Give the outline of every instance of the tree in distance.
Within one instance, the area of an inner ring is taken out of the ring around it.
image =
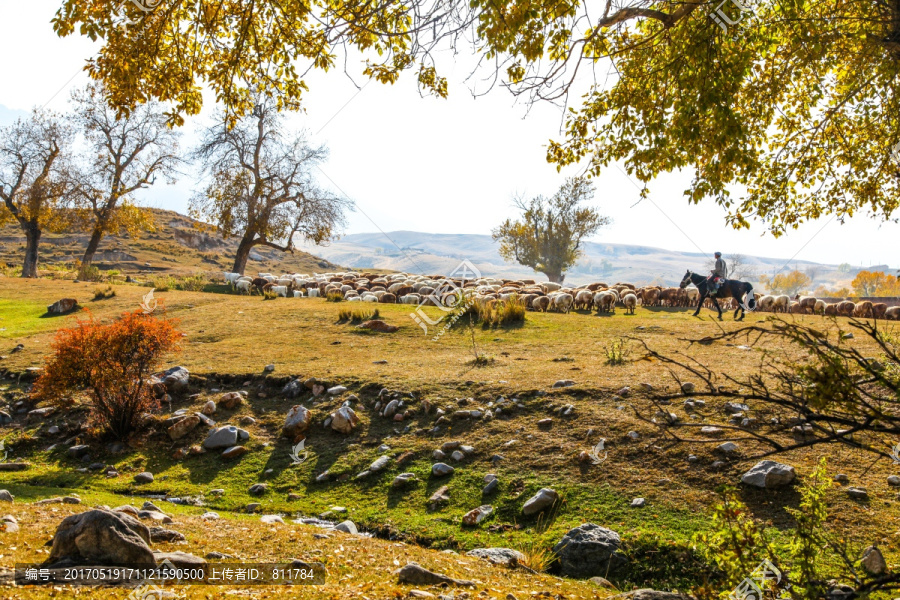
[[[256,246],[266,246],[285,252],[294,252],[295,237],[318,244],[333,238],[344,223],[344,210],[350,206],[348,202],[319,188],[313,176],[313,171],[327,156],[327,148],[311,146],[302,134],[292,134],[285,129],[282,118],[273,105],[260,101],[252,114],[237,121],[231,126],[224,115],[204,133],[202,142],[192,155],[200,162],[209,184],[204,190],[194,195],[191,201],[191,215],[197,218],[208,219],[217,225],[224,236],[238,236],[240,240],[231,271],[243,274],[251,251]]]
[[[551,282],[562,283],[565,277],[565,271],[575,265],[580,255],[583,240],[611,222],[610,218],[600,215],[596,209],[580,205],[594,197],[594,186],[587,178],[569,178],[551,198],[538,196],[527,202],[522,198],[516,199],[515,204],[522,212],[521,219],[515,221],[508,219],[492,232],[494,240],[500,242],[499,254],[508,262],[514,261],[546,275]]]

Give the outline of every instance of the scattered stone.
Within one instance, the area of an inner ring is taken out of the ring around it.
[[[151,542],[156,543],[171,543],[179,541],[183,541],[187,538],[181,533],[176,531],[154,526],[149,528]]]
[[[613,573],[625,565],[628,561],[619,551],[621,540],[618,533],[592,523],[586,523],[567,532],[553,550],[559,559],[559,564],[562,574],[570,577],[583,578],[602,576]]]
[[[96,509],[69,516],[64,519],[55,532],[52,542],[52,548],[45,564],[51,564],[66,560],[91,564],[110,565],[148,566],[155,567],[156,561],[150,548],[150,532],[147,527],[132,517],[123,513]]]
[[[736,443],[732,442],[726,442],[715,448],[715,451],[727,455],[736,455],[739,451],[739,447]]]
[[[89,454],[91,448],[87,445],[82,444],[70,447],[67,451],[67,455],[70,457],[79,459]]]
[[[357,328],[366,329],[377,332],[388,333],[393,333],[399,330],[399,326],[390,325],[382,320],[376,320],[363,321],[363,323],[357,326]]]
[[[2,489],[4,490],[0,490],[0,501],[10,502],[14,502],[14,497],[8,490]]]
[[[170,563],[179,569],[199,569],[207,565],[206,560],[197,556],[179,551],[173,552],[167,552],[153,551],[154,557],[157,563]]]
[[[454,468],[444,463],[440,462],[432,465],[432,474],[436,477],[441,477],[453,474]]]
[[[355,524],[351,520],[347,520],[342,522],[335,526],[335,530],[354,535],[358,534],[358,530]]]
[[[349,390],[344,386],[335,386],[328,389],[327,392],[328,394],[333,396],[343,394]]]
[[[448,486],[442,486],[433,493],[428,502],[428,507],[430,511],[435,511],[441,506],[449,503],[450,499]]]
[[[854,499],[864,500],[868,500],[869,498],[867,490],[864,488],[851,487],[846,490],[848,496]]]
[[[893,487],[897,487],[900,486],[900,476],[894,475],[892,475],[887,478],[887,484]]]
[[[834,481],[842,484],[846,484],[849,483],[849,477],[845,474],[838,474],[833,477]]]
[[[489,495],[493,493],[498,489],[499,485],[499,480],[495,477],[486,484],[482,490],[482,495]]]
[[[47,306],[47,313],[50,314],[62,315],[73,311],[78,305],[76,299],[70,298],[63,298],[50,305]]]
[[[211,428],[216,426],[216,422],[208,416],[198,412],[193,415],[198,418],[202,423]]]
[[[435,598],[434,594],[432,594],[426,591],[422,590],[414,589],[410,589],[407,595],[411,598]]]
[[[879,576],[887,572],[887,564],[882,554],[878,548],[874,545],[864,549],[861,565],[866,572],[874,576]]]
[[[418,481],[417,477],[412,473],[400,473],[393,481],[391,486],[395,489],[401,489],[406,487]]]
[[[617,390],[616,395],[620,396],[620,397],[624,398],[628,397],[631,393],[631,391],[630,387],[626,386]]]
[[[640,435],[638,432],[634,431],[630,431],[625,435],[629,438],[634,441],[638,441],[640,439]]]
[[[643,508],[646,504],[646,502],[644,498],[643,498],[637,497],[639,498],[634,498],[631,502],[630,506],[633,508]]]
[[[232,556],[221,552],[214,551],[206,554],[205,559],[216,560],[228,559],[233,558]]]
[[[241,425],[246,426],[248,426],[256,424],[256,419],[248,415],[244,415],[246,416],[241,417],[240,421],[239,421]]]
[[[215,414],[216,410],[216,403],[211,400],[206,402],[201,410],[202,413],[209,416]]]
[[[249,452],[249,449],[244,446],[236,445],[226,449],[221,456],[227,459],[231,459],[240,457]]]
[[[262,523],[271,524],[284,524],[282,517],[277,515],[263,515],[260,520]]]
[[[2,526],[2,531],[5,531],[7,533],[15,533],[19,531],[19,527],[18,522],[14,516],[10,515],[4,515],[0,520],[0,526]]]
[[[558,493],[554,490],[550,488],[542,488],[526,502],[523,508],[523,513],[527,516],[538,513],[554,504],[558,499]]]
[[[297,439],[308,429],[310,421],[310,411],[301,405],[295,405],[288,411],[282,433],[287,437]]]
[[[743,475],[741,479],[742,483],[765,489],[771,489],[787,485],[793,481],[796,476],[795,469],[790,466],[770,460],[763,460],[757,464]]]
[[[441,451],[445,453],[451,453],[462,445],[460,441],[450,441],[442,444],[441,447]]]
[[[488,560],[495,564],[503,564],[507,565],[514,561],[518,562],[525,560],[525,556],[521,552],[507,548],[476,548],[466,553],[467,556],[471,556]]]
[[[589,581],[600,587],[608,589],[615,589],[615,586],[605,578],[598,576],[590,577]]]
[[[336,411],[332,416],[331,427],[334,431],[345,434],[351,433],[360,421],[353,409],[348,406],[343,406]]]
[[[700,428],[700,433],[706,435],[713,436],[721,435],[724,431],[720,428],[712,426],[705,426]]]
[[[249,488],[248,492],[253,495],[260,495],[264,493],[268,490],[268,483],[258,483],[253,485]]]
[[[243,402],[243,396],[238,392],[229,392],[222,395],[218,400],[218,406],[225,409],[232,410],[240,406]],[[204,413],[207,414],[213,414],[211,413]]]
[[[172,393],[180,393],[187,389],[189,382],[189,371],[185,368],[181,366],[175,366],[163,372],[159,377],[164,385],[167,392]]]
[[[575,385],[575,381],[566,379],[567,380],[559,380],[555,382],[552,386],[552,388],[559,388],[570,387]]]
[[[185,436],[200,424],[201,420],[197,415],[190,415],[177,421],[166,430],[171,440],[177,440]]]
[[[463,516],[462,521],[463,525],[472,526],[479,524],[493,512],[493,507],[489,505],[483,505],[470,511]]]
[[[264,372],[269,373],[274,372],[275,368],[275,364],[269,364],[264,367]]]
[[[245,506],[245,511],[249,513],[253,513],[257,511],[261,508],[261,504],[259,503],[250,503]]]
[[[543,430],[547,430],[551,428],[553,424],[553,420],[549,418],[538,420],[537,424],[538,428]]]
[[[217,520],[220,518],[218,514],[218,513],[210,511],[205,513],[199,517],[203,520]]]
[[[27,416],[29,419],[33,417],[38,418],[45,418],[51,415],[56,411],[56,407],[44,407],[28,411]]]
[[[428,570],[415,563],[410,563],[401,568],[397,571],[398,577],[398,583],[405,583],[417,585],[440,585],[465,586],[472,587],[476,584],[470,581],[458,580]]]
[[[224,426],[213,430],[209,433],[206,439],[203,443],[203,448],[208,450],[229,448],[236,445],[239,437],[239,429],[234,426]]]
[[[691,382],[685,382],[681,384],[681,388],[682,392],[686,394],[690,394],[694,392],[695,390],[695,384]]]
[[[465,454],[459,450],[455,450],[451,455],[451,457],[453,460],[458,462],[463,460],[465,458]]]
[[[135,475],[133,479],[135,483],[141,484],[150,483],[154,482],[154,477],[152,473],[148,472],[142,472]]]
[[[28,469],[28,463],[0,463],[0,472],[22,471]]]
[[[744,412],[749,411],[749,407],[745,404],[726,402],[723,407],[723,410],[728,414],[735,414]]]

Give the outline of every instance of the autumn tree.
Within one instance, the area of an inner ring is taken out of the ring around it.
[[[881,271],[871,272],[866,270],[862,270],[857,273],[851,284],[855,294],[862,297],[868,297],[875,296],[878,289],[886,283],[886,275]]]
[[[323,190],[316,183],[312,170],[328,156],[325,148],[310,145],[303,135],[290,133],[285,129],[282,118],[272,105],[260,101],[252,114],[229,127],[225,117],[205,131],[201,145],[194,151],[194,157],[200,161],[208,182],[205,190],[192,198],[191,211],[194,216],[208,219],[217,224],[224,236],[240,237],[232,272],[244,273],[251,249],[261,245],[285,252],[294,252],[296,238],[319,244],[334,237],[344,222],[344,210],[349,206],[346,201]]]
[[[75,108],[75,122],[84,134],[88,149],[84,163],[80,165],[76,189],[80,202],[78,212],[91,234],[81,261],[81,275],[89,269],[103,236],[108,233],[128,232],[133,235],[148,228],[152,220],[150,213],[135,204],[133,194],[152,185],[161,177],[173,184],[179,162],[177,141],[180,134],[169,127],[161,106],[155,102],[143,103],[130,112],[119,114],[107,104],[102,88],[94,83],[72,95]]]
[[[67,167],[74,132],[58,115],[36,108],[28,117],[21,118],[11,125],[0,129],[0,199],[3,203],[0,207],[0,224],[10,221],[16,221],[25,235],[26,243],[22,272],[22,277],[34,278],[38,276],[38,253],[41,236],[45,230],[61,230],[66,224],[67,211],[62,210],[63,199],[70,190],[70,171]]]
[[[391,84],[405,71],[413,72],[423,92],[446,97],[448,84],[434,59],[443,48],[475,54],[481,59],[471,81],[489,81],[528,101],[569,104],[563,137],[548,144],[548,159],[560,166],[581,162],[595,175],[614,162],[645,184],[662,173],[684,170],[694,173],[686,194],[690,203],[710,199],[725,207],[730,224],[741,228],[758,218],[778,235],[808,220],[834,214],[840,221],[865,210],[884,220],[896,211],[900,178],[890,150],[900,141],[900,21],[894,2],[859,1],[719,3],[667,0],[611,0],[550,3],[533,0],[422,0],[374,5],[365,0],[261,0],[253,3],[219,2],[128,3],[64,0],[52,24],[62,37],[76,32],[104,43],[87,67],[93,77],[105,82],[115,106],[130,107],[151,98],[174,102],[173,122],[200,111],[205,87],[238,116],[253,112],[252,89],[276,93],[280,107],[296,108],[306,90],[309,71],[358,64],[346,57],[361,55],[363,75]]]
[[[785,294],[790,296],[794,296],[811,285],[812,281],[807,275],[798,270],[794,270],[788,273],[778,273],[771,279],[767,276],[760,277],[760,282],[763,286],[768,288],[772,294]]]
[[[85,391],[91,402],[91,415],[99,431],[124,438],[136,428],[141,414],[158,406],[149,383],[151,375],[159,369],[165,356],[179,349],[180,334],[172,321],[138,311],[125,314],[118,320],[105,324],[91,317],[77,321],[73,327],[59,330],[51,346],[53,351],[33,389],[33,397],[38,400],[60,402],[73,393]]]
[[[515,221],[508,219],[493,231],[493,239],[500,243],[499,253],[506,261],[514,261],[546,275],[550,281],[560,283],[564,280],[565,272],[575,264],[581,254],[581,243],[611,221],[609,217],[601,216],[595,208],[580,206],[594,197],[594,188],[590,180],[583,178],[569,178],[552,197],[538,196],[527,202],[520,198],[515,201],[517,208],[522,211],[521,219]]]

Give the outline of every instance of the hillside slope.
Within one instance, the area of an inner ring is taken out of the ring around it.
[[[152,209],[156,230],[134,238],[127,235],[104,237],[93,263],[102,271],[115,269],[127,274],[143,271],[165,272],[175,274],[192,274],[198,272],[230,270],[238,242],[236,238],[223,239],[214,227],[173,211]],[[338,266],[307,252],[283,253],[270,248],[258,247],[251,252],[247,272],[272,271],[306,272],[331,270]],[[45,233],[41,241],[39,268],[45,269],[56,263],[67,263],[81,258],[89,236],[87,232],[72,231],[57,234]],[[14,223],[0,228],[0,262],[15,267],[20,266],[24,251],[25,237]]]

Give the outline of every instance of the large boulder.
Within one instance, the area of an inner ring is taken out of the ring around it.
[[[189,381],[189,372],[186,368],[179,366],[175,366],[165,371],[159,376],[169,393],[180,393],[187,389]]]
[[[525,557],[522,553],[516,550],[505,548],[477,548],[467,552],[467,555],[485,559],[496,564],[508,564],[513,561],[524,561]]]
[[[625,565],[628,561],[619,551],[621,540],[616,532],[592,523],[586,523],[575,528],[566,533],[553,549],[559,560],[560,569],[563,575],[579,578],[589,578],[595,576],[606,576]]]
[[[353,410],[347,406],[343,406],[334,413],[331,422],[331,428],[335,431],[345,434],[350,434],[359,422],[359,418]]]
[[[170,426],[167,431],[171,440],[177,440],[185,436],[200,424],[201,420],[197,415],[189,415]]]
[[[297,439],[308,429],[310,422],[310,411],[301,405],[295,405],[288,411],[283,429],[283,435],[290,438]]]
[[[795,469],[790,466],[770,460],[763,460],[757,464],[743,475],[741,479],[742,483],[765,489],[770,489],[779,487],[790,484],[796,477]]]
[[[534,496],[527,500],[523,508],[523,513],[527,516],[540,512],[553,505],[558,500],[558,493],[554,490],[550,488],[541,488]]]
[[[45,564],[49,565],[65,560],[89,564],[106,565],[126,565],[140,567],[155,566],[156,562],[149,546],[151,538],[149,529],[136,519],[124,513],[96,509],[66,517],[59,526],[53,538],[50,554]]]
[[[206,439],[203,443],[203,447],[208,450],[229,448],[236,445],[239,437],[239,431],[237,427],[231,426],[223,426],[211,431]]]
[[[63,298],[52,304],[47,306],[47,313],[60,315],[68,313],[76,309],[78,305],[76,299],[68,298]]]
[[[226,409],[233,410],[242,404],[243,400],[243,396],[238,392],[228,392],[221,395],[217,402],[219,406]]]

